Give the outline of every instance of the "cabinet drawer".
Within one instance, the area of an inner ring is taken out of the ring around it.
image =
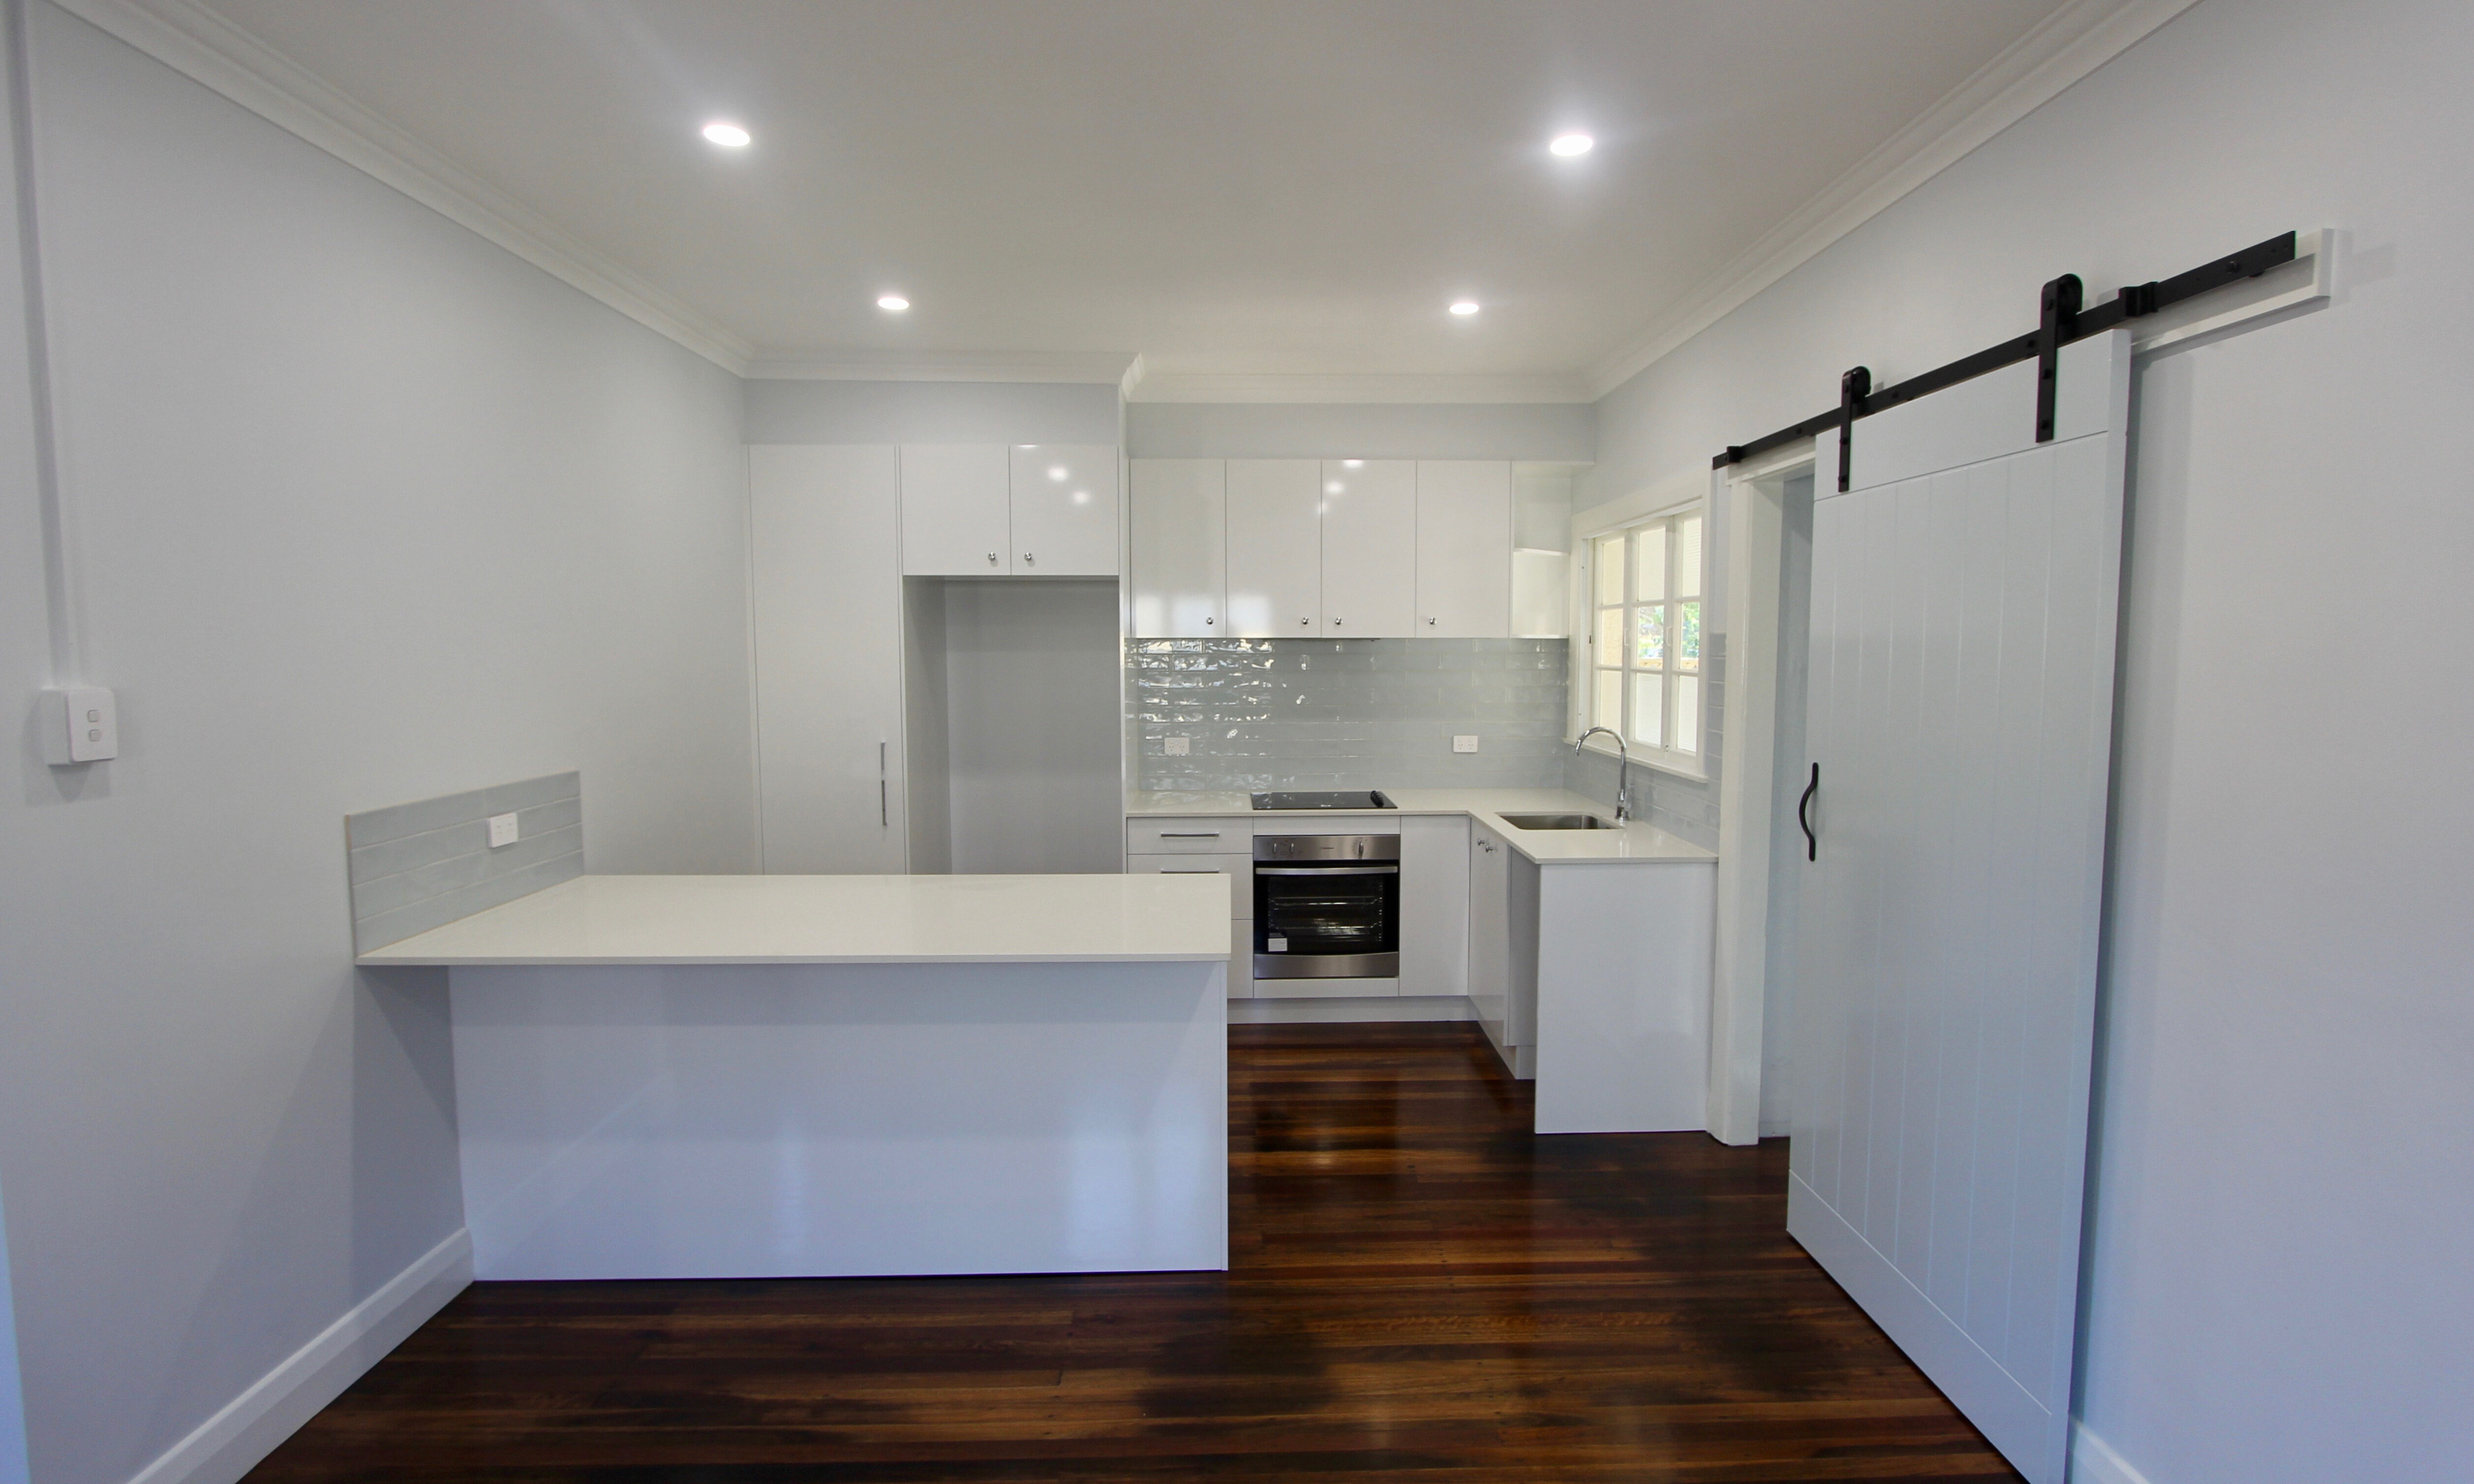
[[[1250,918],[1240,918],[1232,921],[1231,950],[1228,962],[1226,997],[1232,999],[1254,998],[1252,972],[1253,923]]]
[[[1230,877],[1230,911],[1233,918],[1252,918],[1252,861],[1249,853],[1130,855],[1128,874],[1216,874]]]
[[[1147,817],[1128,820],[1128,852],[1134,855],[1158,854],[1204,854],[1233,852],[1250,855],[1253,829],[1250,818],[1222,816],[1198,818]]]

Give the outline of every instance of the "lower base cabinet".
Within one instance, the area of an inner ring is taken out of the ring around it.
[[[1167,848],[1158,853],[1130,850],[1127,858],[1128,874],[1212,874],[1229,877],[1231,904],[1231,942],[1226,994],[1231,999],[1250,998],[1253,931],[1250,848],[1245,854],[1217,847],[1244,839],[1233,830],[1171,832],[1164,842],[1157,826],[1138,824],[1128,832],[1129,843],[1137,848],[1146,844]],[[1187,842],[1214,847],[1207,850],[1193,850],[1181,848]]]

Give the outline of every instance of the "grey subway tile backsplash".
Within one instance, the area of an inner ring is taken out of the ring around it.
[[[366,952],[562,882],[583,874],[580,775],[569,772],[348,816],[347,850],[356,952]],[[510,811],[519,814],[519,841],[495,850],[488,849],[486,819]]]
[[[1724,767],[1725,636],[1708,633],[1704,641],[1705,779],[1694,779],[1636,764],[1631,771],[1633,815],[1710,850],[1718,848],[1718,789]],[[1614,756],[1587,752],[1568,757],[1563,785],[1613,808],[1619,764]]]
[[[1245,790],[1283,788],[1554,787],[1563,783],[1566,645],[1562,639],[1140,639],[1128,642],[1128,696],[1140,749],[1137,786],[1151,790]],[[1479,735],[1478,754],[1452,753],[1455,734]],[[1187,738],[1188,755],[1169,755],[1168,738]]]

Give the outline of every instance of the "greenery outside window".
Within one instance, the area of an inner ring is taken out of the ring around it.
[[[1702,734],[1703,515],[1695,510],[1656,518],[1601,536],[1590,543],[1591,625],[1589,637],[1590,683],[1587,725],[1613,728],[1631,747],[1681,754],[1698,763]]]

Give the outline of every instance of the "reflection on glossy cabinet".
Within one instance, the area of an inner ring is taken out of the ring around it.
[[[1147,637],[1222,637],[1232,632],[1225,621],[1225,461],[1197,459],[1138,459],[1131,466],[1130,562],[1133,634]]]
[[[1010,451],[1010,541],[1007,568],[1015,576],[1112,576],[1118,573],[1118,453],[1112,445],[1034,444],[1013,446]]]
[[[1420,461],[1416,467],[1416,634],[1430,637],[1471,638],[1506,637],[1510,632],[1512,557],[1514,534],[1511,464],[1498,461]]]
[[[1313,637],[1323,632],[1322,522],[1319,463],[1300,459],[1233,459],[1225,462],[1225,571],[1228,628],[1236,637]]]
[[[1005,444],[906,444],[900,448],[900,494],[903,573],[923,576],[996,576],[1009,571],[1007,554],[1011,547],[1009,477]]]
[[[1322,465],[1322,565],[1324,634],[1334,637],[1407,637],[1415,631],[1417,468],[1411,460],[1326,460]]]

